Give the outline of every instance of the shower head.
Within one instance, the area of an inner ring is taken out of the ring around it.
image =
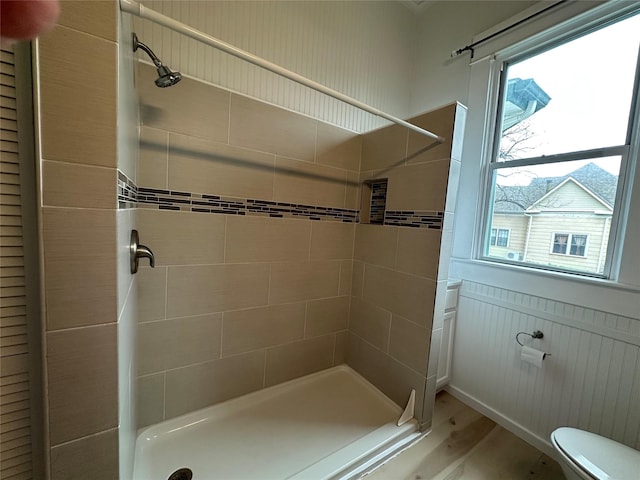
[[[181,72],[175,72],[171,71],[168,67],[162,65],[156,68],[159,76],[155,81],[156,86],[163,88],[168,87],[174,85],[179,82],[182,78]]]
[[[132,35],[133,39],[133,51],[135,52],[139,48],[145,52],[152,60],[157,70],[159,76],[155,81],[156,86],[163,88],[174,85],[182,79],[182,76],[180,72],[174,72],[162,64],[162,63],[149,47],[143,43],[139,41],[137,36],[134,32]]]

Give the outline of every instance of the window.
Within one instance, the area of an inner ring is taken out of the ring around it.
[[[508,247],[509,241],[509,229],[500,229],[492,228],[491,231],[490,246]]]
[[[577,256],[582,257],[586,257],[586,248],[588,235],[584,234],[554,233],[553,236],[552,247],[551,251],[553,254]]]
[[[497,55],[494,69],[500,73],[499,93],[496,97],[494,146],[488,169],[486,210],[482,258],[493,261],[517,263],[532,267],[600,277],[609,277],[618,224],[625,218],[620,206],[632,135],[638,69],[637,62],[640,39],[640,14],[633,15],[581,32],[573,32],[571,36],[543,48],[522,50],[511,49],[508,56]],[[568,225],[577,228],[577,233],[562,231]]]

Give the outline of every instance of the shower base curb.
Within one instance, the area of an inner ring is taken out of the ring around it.
[[[179,468],[188,467],[194,471],[193,480],[202,480],[259,478],[263,480],[353,479],[359,477],[380,465],[423,436],[414,419],[399,427],[395,424],[403,410],[347,365],[341,365],[171,419],[140,430],[136,444],[134,480],[163,480]]]

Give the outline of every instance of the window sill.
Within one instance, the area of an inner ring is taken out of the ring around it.
[[[454,278],[475,282],[515,291],[544,298],[568,303],[635,318],[640,318],[639,303],[640,286],[619,283],[611,280],[591,277],[585,277],[559,272],[537,270],[517,265],[503,264],[484,260],[456,258],[452,256],[449,275]]]

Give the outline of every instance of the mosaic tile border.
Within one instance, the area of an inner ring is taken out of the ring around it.
[[[117,193],[118,209],[129,209],[137,207],[138,192],[138,188],[136,184],[118,169]]]
[[[217,214],[257,216],[263,216],[275,218],[294,218],[321,221],[334,221],[348,223],[359,223],[359,210],[347,209],[254,199],[248,199],[187,192],[139,187],[123,173],[118,171],[118,209],[139,208],[151,208],[163,210],[182,211]],[[385,211],[384,216],[384,225],[418,228],[441,229],[444,218],[444,212],[426,211]]]
[[[432,211],[386,211],[384,223],[386,225],[400,226],[417,228],[442,229],[442,225],[444,220],[444,212]]]
[[[358,219],[358,211],[346,209],[279,202],[255,199],[246,199],[195,193],[154,189],[139,187],[138,192],[138,203],[140,207],[150,208],[155,207],[166,210],[187,211],[218,214],[264,216],[279,218],[304,218],[313,220],[338,221],[352,223],[356,223]]]

